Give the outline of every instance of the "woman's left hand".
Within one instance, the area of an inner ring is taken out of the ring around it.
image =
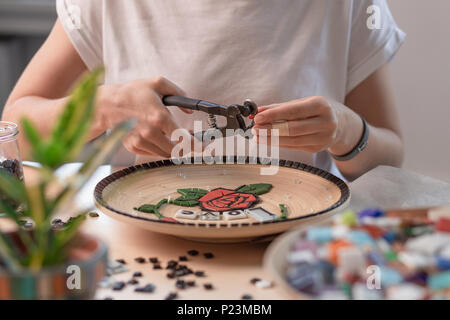
[[[321,151],[330,148],[342,139],[342,132],[345,127],[345,113],[351,110],[339,103],[335,102],[323,97],[310,97],[273,105],[260,107],[254,121],[255,121],[254,132],[259,140],[260,129],[267,129],[267,134],[270,135],[270,129],[274,129],[279,128],[279,146],[284,148],[295,149],[313,153]],[[266,140],[270,143],[270,138]]]

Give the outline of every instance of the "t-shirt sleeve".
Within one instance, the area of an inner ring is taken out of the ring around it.
[[[58,17],[74,47],[90,71],[103,64],[102,39],[102,5],[103,1],[99,0],[56,0],[56,6]]]
[[[350,43],[348,61],[348,71],[346,91],[347,94],[378,69],[385,63],[390,61],[399,49],[405,38],[405,33],[399,29],[393,17],[385,0],[353,0]]]

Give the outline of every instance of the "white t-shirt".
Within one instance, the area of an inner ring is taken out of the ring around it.
[[[242,102],[249,97],[259,105],[277,103],[314,95],[326,96],[343,103],[347,94],[366,78],[394,56],[406,36],[397,26],[384,0],[192,0],[57,0],[57,9],[59,17],[74,46],[90,70],[102,64],[106,67],[105,83],[110,84],[151,77],[164,76],[185,90],[188,96],[228,105]],[[280,159],[300,161],[320,167],[335,174],[340,174],[326,151],[313,155],[303,152],[281,149]],[[174,117],[184,127],[191,129],[194,120],[206,120],[206,114],[199,112],[188,116],[176,108],[170,109]],[[367,21],[375,23],[379,12],[380,29],[369,28]],[[372,5],[376,6],[374,11],[367,10]]]

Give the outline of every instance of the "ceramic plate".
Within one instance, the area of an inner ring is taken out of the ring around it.
[[[255,163],[249,163],[248,158],[243,164],[186,164],[176,165],[169,160],[147,163],[126,168],[110,175],[99,182],[96,187],[94,193],[96,204],[100,210],[114,218],[136,225],[149,230],[199,241],[214,242],[232,242],[253,241],[278,234],[301,224],[325,219],[342,209],[349,203],[350,191],[345,182],[331,174],[320,169],[296,162],[280,160],[278,171],[275,175],[261,175],[260,170],[265,167],[259,160]],[[209,191],[216,189],[235,190],[241,186],[260,183],[271,184],[273,188],[268,192],[258,196],[259,202],[252,207],[261,207],[277,216],[281,215],[279,204],[283,204],[287,207],[288,219],[262,222],[250,216],[244,219],[234,220],[225,220],[225,214],[220,216],[220,220],[216,221],[196,219],[192,220],[175,217],[176,212],[181,209],[191,210],[200,215],[204,210],[197,206],[188,208],[172,204],[165,204],[158,210],[164,217],[175,218],[176,222],[164,221],[157,218],[154,214],[141,212],[133,209],[144,204],[155,204],[164,198],[175,199],[180,196],[177,189],[198,188]]]

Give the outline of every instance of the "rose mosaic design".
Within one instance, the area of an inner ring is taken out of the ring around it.
[[[209,192],[205,195],[198,199],[201,208],[205,210],[221,212],[234,210],[241,209],[246,209],[250,207],[254,204],[258,202],[258,197],[251,193],[246,193],[222,188],[218,188]]]
[[[154,205],[150,204],[146,204],[133,208],[138,211],[154,214],[161,220],[169,222],[178,222],[174,219],[165,217],[159,212],[160,206],[167,204],[172,204],[184,207],[189,207],[200,206],[204,211],[214,213],[221,213],[239,210],[243,210],[248,209],[260,202],[259,195],[265,194],[271,190],[272,185],[261,183],[240,186],[236,189],[217,188],[210,191],[198,188],[192,188],[178,189],[177,192],[182,195],[173,200],[167,199],[161,200],[158,204]],[[285,205],[280,205],[282,215],[277,219],[287,219]]]

